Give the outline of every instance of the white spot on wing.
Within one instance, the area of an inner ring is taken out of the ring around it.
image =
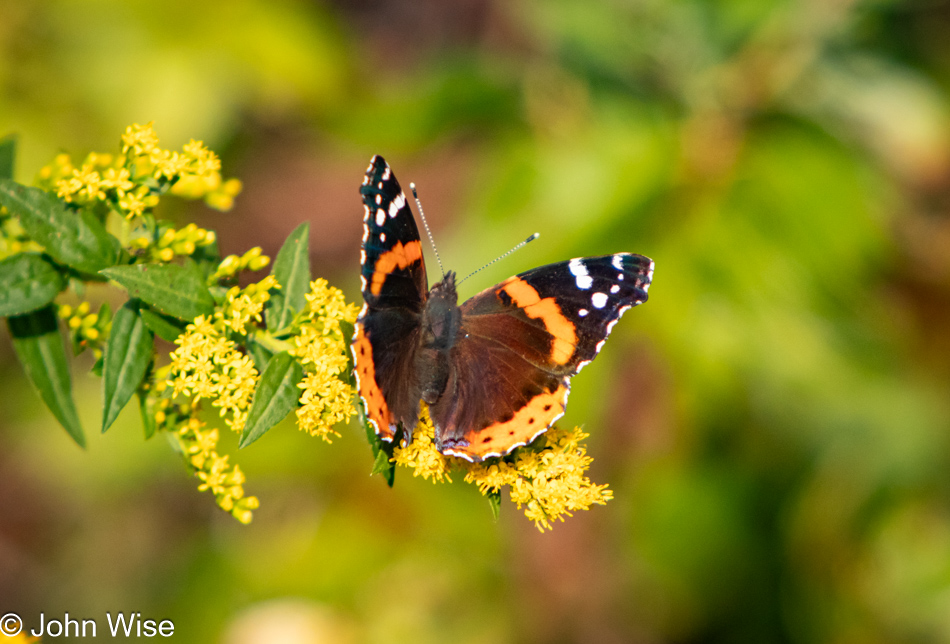
[[[620,289],[619,285],[616,285],[616,284],[612,286],[610,290],[611,293],[614,294],[618,293],[620,290]]]
[[[611,262],[614,267],[620,271],[624,271],[622,260],[623,262],[623,254],[615,254],[612,258]]]
[[[361,275],[360,274],[361,286],[361,291],[363,292],[367,291],[368,286],[367,283],[365,276]]]
[[[377,205],[380,205],[382,201],[382,196],[381,194],[377,194],[375,200]]]
[[[380,240],[381,242],[385,242],[386,240],[386,236],[385,232],[381,232],[380,235]]]
[[[586,290],[591,288],[593,281],[589,274],[588,270],[581,258],[573,258],[568,264],[571,274],[575,276],[576,285],[579,289]]]
[[[596,292],[591,295],[591,300],[594,307],[599,309],[604,307],[609,299],[606,293]]]
[[[382,227],[386,220],[386,212],[381,208],[376,211],[376,225]]]
[[[585,317],[588,315],[589,311],[586,309],[582,309],[578,310],[578,315],[581,317]]]
[[[398,211],[404,207],[406,203],[406,199],[403,193],[399,192],[401,193],[390,203],[389,210],[389,218],[395,218],[398,213]]]

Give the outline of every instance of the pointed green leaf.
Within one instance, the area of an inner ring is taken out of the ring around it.
[[[388,486],[392,487],[394,483],[395,469],[395,465],[391,460],[392,454],[388,451],[384,449],[380,449],[377,455],[370,475],[381,474],[386,481]]]
[[[302,311],[306,303],[306,295],[310,280],[309,243],[309,222],[303,222],[288,237],[277,255],[272,271],[281,288],[269,299],[267,313],[267,329],[273,332],[284,328],[291,323],[295,312]]]
[[[65,282],[59,271],[42,255],[35,253],[20,253],[0,261],[0,282],[3,286],[0,290],[0,316],[21,315],[39,309],[50,303],[53,299],[65,286]]]
[[[184,331],[186,325],[174,318],[162,315],[148,308],[140,308],[139,315],[146,326],[156,335],[169,342],[174,342]]]
[[[12,179],[14,175],[16,144],[16,137],[11,135],[0,140],[0,179]]]
[[[247,345],[247,350],[253,361],[255,366],[259,371],[263,371],[274,354],[274,352],[252,338]]]
[[[391,460],[395,447],[394,443],[385,442],[377,435],[373,426],[367,419],[361,398],[356,400],[359,421],[363,426],[375,460],[370,475],[379,474],[383,475],[389,487],[393,487],[395,474],[395,465]]]
[[[488,493],[487,496],[490,506],[494,521],[498,521],[500,517],[501,505],[501,492],[496,490]]]
[[[303,369],[295,357],[286,352],[281,352],[274,355],[268,362],[259,380],[240,441],[239,447],[243,448],[252,443],[296,408],[301,390],[297,387],[303,376]]]
[[[139,400],[139,406],[140,414],[143,424],[145,437],[146,441],[154,435],[157,428],[155,417],[149,408],[148,399],[147,395],[140,390],[136,393]]]
[[[215,302],[197,265],[191,261],[182,266],[171,264],[140,264],[129,266],[117,266],[103,270],[101,274],[117,282],[126,289],[131,297],[140,299],[163,314],[171,316],[180,320],[189,321],[200,315],[211,315],[214,311]]]
[[[85,447],[85,440],[71,392],[71,380],[64,345],[57,326],[57,319],[52,305],[25,315],[7,318],[15,351],[28,377],[49,409],[70,435],[81,447]]]
[[[145,325],[138,313],[139,304],[129,301],[116,312],[103,358],[103,381],[104,403],[102,429],[103,433],[108,429],[142,383],[153,356],[154,341],[152,333]]]
[[[32,239],[42,245],[53,259],[78,271],[93,274],[116,263],[120,255],[118,240],[107,232],[95,216],[86,210],[72,211],[52,194],[37,188],[23,186],[9,179],[0,179],[0,205],[6,206],[10,213],[18,217],[22,225]]]

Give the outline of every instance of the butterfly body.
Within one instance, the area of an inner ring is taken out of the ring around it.
[[[450,272],[429,290],[418,230],[404,194],[385,160],[376,155],[371,162],[361,189],[365,209],[361,277],[364,301],[352,345],[359,391],[369,421],[382,440],[393,441],[401,428],[408,441],[418,421],[421,401],[426,403],[435,428],[436,447],[445,454],[476,461],[505,454],[539,436],[564,413],[572,377],[598,353],[615,322],[630,307],[646,301],[653,270],[651,259],[628,253],[577,259],[532,269],[485,290],[459,305],[454,272]]]

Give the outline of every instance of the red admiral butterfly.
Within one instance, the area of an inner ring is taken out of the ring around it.
[[[475,461],[506,454],[536,438],[564,414],[571,378],[597,355],[615,323],[628,308],[646,302],[655,264],[645,256],[625,253],[559,262],[522,273],[479,293],[459,306],[454,271],[429,289],[419,232],[403,191],[384,158],[374,156],[360,190],[365,208],[361,261],[362,307],[352,344],[358,388],[369,421],[383,440],[392,442],[400,426],[409,441],[418,420],[421,400],[426,402],[435,428],[435,445],[444,454]]]

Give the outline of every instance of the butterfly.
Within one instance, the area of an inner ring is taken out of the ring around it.
[[[373,156],[360,190],[365,210],[361,255],[361,288],[364,301],[351,343],[358,389],[368,421],[382,441],[393,442],[401,428],[404,440],[410,441],[420,415],[420,401],[426,402],[435,430],[435,445],[441,453],[475,462],[509,453],[517,447],[526,445],[548,429],[565,412],[571,379],[598,354],[616,322],[626,310],[647,300],[654,269],[653,261],[641,255],[626,253],[561,261],[521,273],[481,292],[459,305],[454,271],[429,288],[419,232],[407,199],[389,165],[381,156]]]

